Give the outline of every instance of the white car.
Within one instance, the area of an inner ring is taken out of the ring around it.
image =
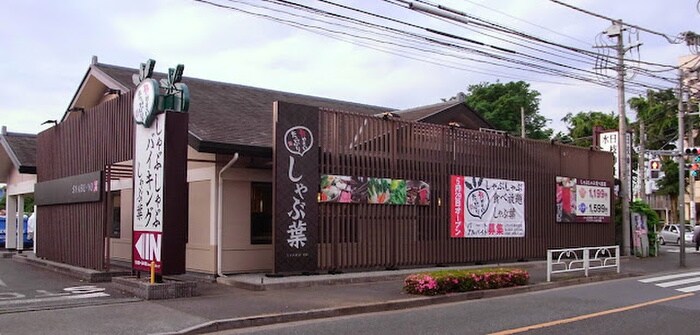
[[[662,245],[669,243],[680,244],[679,224],[667,224],[661,229],[659,236],[659,243]],[[688,245],[693,244],[692,240],[693,234],[693,230],[690,225],[685,225],[685,243]]]

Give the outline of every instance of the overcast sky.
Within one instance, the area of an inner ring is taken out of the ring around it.
[[[54,1],[50,0],[4,0],[0,6],[0,123],[13,132],[39,133],[49,126],[40,124],[47,119],[60,119],[77,89],[94,54],[104,63],[137,68],[139,63],[151,58],[157,60],[156,71],[163,72],[179,63],[185,64],[185,76],[253,86],[402,109],[438,102],[481,82],[524,80],[541,93],[540,113],[553,121],[548,126],[563,131],[562,117],[568,113],[591,110],[617,113],[616,90],[576,80],[493,67],[480,62],[462,61],[457,69],[398,56],[401,52],[386,53],[249,15],[189,0]],[[610,22],[570,9],[547,0],[492,0],[432,1],[544,39],[592,51],[598,34],[610,26]],[[646,1],[632,0],[563,0],[569,4],[672,36],[685,31],[700,32],[697,0]],[[366,0],[359,1],[335,0],[342,3],[416,24],[504,47],[518,49],[464,28],[449,26],[443,22],[382,1]],[[679,57],[691,53],[686,45],[672,45],[661,36],[640,32],[640,58],[645,61],[677,66]],[[213,0],[220,3],[251,10],[239,1]],[[305,0],[306,4],[321,7],[319,1]],[[267,4],[260,0],[245,0],[255,4]],[[661,74],[675,76],[675,71]]]

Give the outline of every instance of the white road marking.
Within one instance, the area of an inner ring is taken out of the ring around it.
[[[7,286],[0,278],[0,286],[4,287],[8,287]]]
[[[644,279],[639,280],[639,282],[646,283],[656,282],[661,281],[679,278],[688,277],[693,276],[700,275],[700,272],[687,272],[689,273],[684,273],[672,275],[663,276],[659,277],[655,277]]]
[[[693,278],[685,279],[667,282],[663,283],[655,284],[656,286],[663,287],[667,287],[683,285],[693,283],[700,282],[700,277],[695,277]]]
[[[682,288],[676,289],[676,291],[684,292],[687,293],[691,292],[700,291],[700,285],[695,285],[697,286],[693,286]]]
[[[43,302],[52,302],[66,300],[84,299],[91,298],[107,297],[111,295],[103,292],[98,293],[81,294],[77,294],[66,296],[55,297],[45,298],[23,299],[12,300],[10,301],[0,301],[0,306],[4,306],[18,304],[36,303]]]

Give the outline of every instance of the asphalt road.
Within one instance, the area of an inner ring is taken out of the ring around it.
[[[221,332],[216,334],[515,334],[519,333],[540,334],[697,334],[700,316],[700,270],[679,272],[684,275],[674,278],[665,278],[661,276],[623,279],[491,299],[477,300],[406,310],[300,322]]]
[[[118,303],[136,300],[113,288],[108,284],[91,284],[40,268],[14,261],[8,258],[0,258],[0,315],[14,313],[44,310],[113,303]]]

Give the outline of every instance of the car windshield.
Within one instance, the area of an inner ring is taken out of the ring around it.
[[[693,229],[689,226],[685,226],[686,230],[686,232],[693,232]]]

